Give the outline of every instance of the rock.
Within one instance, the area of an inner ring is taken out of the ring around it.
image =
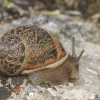
[[[0,36],[2,36],[7,30],[19,25],[31,24],[35,23],[33,24],[39,25],[48,30],[53,32],[60,40],[62,44],[67,52],[71,53],[71,40],[74,35],[76,39],[76,49],[77,57],[83,48],[85,51],[85,52],[80,62],[80,68],[79,75],[79,79],[76,81],[75,86],[66,86],[60,86],[48,87],[37,85],[33,85],[26,77],[27,81],[27,84],[26,81],[24,85],[23,85],[23,81],[25,78],[24,76],[20,76],[18,77],[20,81],[21,82],[18,82],[24,86],[22,90],[18,93],[14,93],[8,92],[6,94],[7,89],[2,87],[2,83],[0,86],[0,91],[4,91],[4,97],[2,97],[0,94],[0,98],[5,98],[3,99],[8,98],[8,100],[14,100],[15,98],[21,100],[64,100],[69,100],[67,99],[74,100],[88,100],[90,99],[95,100],[99,100],[100,98],[100,36],[99,31],[100,33],[100,28],[95,25],[95,24],[87,22],[79,21],[74,21],[74,19],[67,17],[63,15],[63,16],[58,17],[56,16],[52,17],[39,16],[35,16],[31,18],[25,19],[27,18],[23,19],[16,20],[11,23],[0,25]],[[11,77],[11,84],[15,85],[16,78],[15,77]],[[0,81],[2,78],[2,74],[0,74]],[[60,19],[64,17],[64,21]],[[9,99],[8,97],[9,95]]]
[[[11,94],[11,93],[7,88],[1,87],[0,88],[0,100],[7,100],[7,99]]]

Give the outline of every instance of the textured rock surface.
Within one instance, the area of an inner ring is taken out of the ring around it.
[[[16,20],[9,24],[4,24],[0,25],[0,36],[2,36],[7,30],[19,25],[31,24],[35,24],[39,25],[48,30],[52,32],[59,38],[67,52],[71,53],[71,40],[73,36],[76,37],[76,49],[77,55],[82,51],[80,50],[85,49],[85,52],[80,62],[80,67],[79,80],[76,81],[75,86],[58,86],[52,87],[36,85],[31,84],[31,82],[24,76],[19,76],[18,78],[21,85],[21,87],[23,87],[19,93],[14,93],[12,92],[6,87],[3,88],[3,86],[0,81],[0,100],[24,100],[68,100],[66,99],[75,100],[85,100],[89,99],[100,100],[100,33],[99,35],[100,29],[98,25],[98,27],[94,24],[81,21],[74,20],[74,18],[69,17],[65,15],[60,15],[57,17],[50,17],[36,16],[32,18],[28,19],[26,19]],[[16,77],[15,77],[10,78],[9,76],[7,83],[5,84],[9,84],[11,83],[13,87],[16,83]],[[1,73],[0,76],[0,80],[1,82],[3,76]],[[4,93],[4,98],[2,97],[2,93]]]

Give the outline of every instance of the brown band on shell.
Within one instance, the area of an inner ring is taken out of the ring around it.
[[[22,72],[21,74],[29,74],[33,72],[41,69],[50,68],[55,68],[62,64],[68,57],[68,55],[65,56],[61,58],[63,59],[58,60],[58,61],[53,63],[46,66],[41,67],[34,69],[27,70],[27,69]],[[32,66],[31,65],[31,67],[32,67]]]

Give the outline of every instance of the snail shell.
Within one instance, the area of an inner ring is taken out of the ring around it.
[[[3,73],[7,75],[13,76],[14,75],[23,74],[27,74],[34,71],[46,68],[51,68],[56,67],[62,63],[68,56],[62,47],[60,42],[59,41],[52,33],[48,32],[41,28],[35,25],[24,25],[26,26],[21,26],[14,28],[10,30],[1,37],[0,42],[0,68]]]

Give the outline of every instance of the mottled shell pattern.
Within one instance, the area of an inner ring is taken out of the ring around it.
[[[0,42],[0,69],[4,74],[14,76],[12,75],[25,74],[32,72],[36,70],[42,69],[48,67],[46,66],[51,67],[52,63],[55,67],[57,66],[56,63],[58,64],[63,62],[65,61],[61,59],[66,59],[67,55],[63,48],[62,48],[61,44],[57,38],[51,33],[35,25],[24,25],[26,26],[21,26],[14,28],[10,30],[1,37]]]

